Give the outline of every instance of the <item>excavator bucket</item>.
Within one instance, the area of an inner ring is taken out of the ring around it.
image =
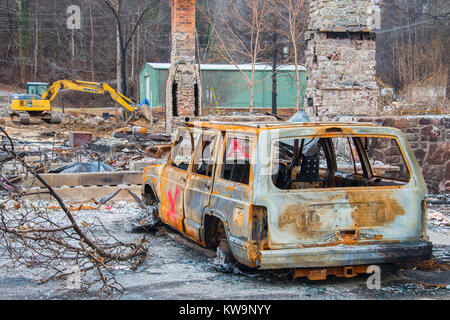
[[[147,105],[143,105],[140,110],[140,116],[144,118],[150,122],[151,125],[153,121],[153,118],[151,108]]]

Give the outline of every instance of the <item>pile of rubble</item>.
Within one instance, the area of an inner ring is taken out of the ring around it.
[[[450,218],[445,216],[442,212],[436,210],[430,209],[428,211],[428,216],[430,220],[431,223],[436,225],[443,226],[450,226]]]
[[[69,113],[65,115],[64,122],[61,127],[66,130],[87,130],[91,132],[100,133],[108,133],[124,126],[124,123],[117,121],[114,116],[113,116],[108,113],[104,113],[103,117],[98,116],[89,114],[81,113],[73,114]]]
[[[439,226],[450,226],[450,194],[443,194],[439,195],[433,195],[428,197],[427,201],[429,205],[428,210],[428,214],[429,222],[434,225]]]
[[[32,193],[41,192],[41,185],[33,186],[29,180],[27,171],[20,162],[23,161],[36,172],[41,174],[62,196],[68,195],[69,202],[74,194],[78,194],[80,200],[88,197],[91,192],[99,198],[109,193],[126,188],[135,193],[140,191],[141,172],[146,166],[165,163],[170,150],[172,137],[167,135],[147,133],[143,130],[135,130],[128,128],[117,130],[108,136],[98,136],[91,132],[73,132],[58,134],[54,131],[48,132],[47,127],[41,127],[31,136],[19,135],[19,139],[14,139],[15,150],[21,159],[3,161],[0,170],[0,195],[6,196],[13,190],[19,188]],[[75,188],[70,192],[66,188]],[[5,145],[9,141],[3,141]],[[112,181],[109,185],[106,181]],[[95,174],[91,178],[90,174]],[[57,175],[61,175],[60,180]]]

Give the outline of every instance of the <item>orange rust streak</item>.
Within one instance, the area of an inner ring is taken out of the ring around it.
[[[236,187],[236,183],[234,183],[232,187],[228,186],[225,191],[226,192],[230,192],[230,196],[231,198],[233,194]]]
[[[351,209],[351,214],[354,233],[347,233],[336,230],[337,243],[351,245],[364,243],[359,241],[359,229],[366,228],[379,227],[390,224],[399,216],[405,214],[405,210],[389,192],[382,193],[372,192],[365,192],[346,191],[346,198]],[[291,232],[300,238],[305,240],[318,238],[327,235],[329,230],[323,230],[323,224],[320,218],[320,212],[307,205],[290,205],[280,215],[278,219],[278,224],[280,229]],[[376,240],[382,239],[383,235],[377,235]],[[334,196],[330,201],[335,201],[338,196]],[[372,207],[367,205],[372,203]]]
[[[319,244],[307,245],[308,244],[303,245],[299,245],[299,247],[304,248],[325,247],[330,247],[342,245],[350,245],[357,246],[362,245],[360,246],[374,244],[375,242],[373,241],[362,241],[354,240],[352,241],[345,242],[341,241],[333,242]],[[387,240],[385,241],[376,241],[376,245],[377,244],[396,244],[400,243],[400,240]]]
[[[405,210],[397,201],[397,200],[388,193],[363,193],[353,192],[349,191],[347,195],[352,210],[351,214],[356,228],[363,228],[380,226],[391,223],[395,220],[397,216],[405,214]],[[381,203],[384,205],[376,205],[376,212],[368,212],[367,207],[367,203]]]
[[[219,130],[224,131],[231,130],[235,131],[239,131],[249,133],[258,133],[262,130],[285,129],[304,127],[316,127],[318,126],[326,128],[330,128],[337,127],[341,128],[350,126],[351,127],[357,127],[366,126],[377,127],[377,125],[368,123],[285,123],[279,124],[273,123],[273,126],[267,127],[254,127],[242,125],[213,123],[201,122],[194,122],[194,126],[198,128],[199,127]],[[349,130],[349,128],[345,128]]]

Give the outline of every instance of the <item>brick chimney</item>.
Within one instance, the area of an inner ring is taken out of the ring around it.
[[[171,23],[172,31],[171,36],[172,40],[171,49],[171,66],[168,74],[166,86],[166,128],[167,132],[171,132],[174,121],[180,118],[201,116],[201,86],[199,70],[195,60],[196,40],[195,13],[195,0],[171,0]]]

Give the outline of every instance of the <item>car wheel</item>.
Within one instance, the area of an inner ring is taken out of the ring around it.
[[[224,259],[224,263],[228,264],[232,264],[236,262],[236,261],[232,253],[231,249],[229,245],[228,240],[224,239],[220,241],[219,247],[223,254]]]
[[[211,267],[217,271],[225,273],[229,273],[233,272],[235,268],[234,269],[235,260],[233,256],[227,240],[226,239],[220,241],[219,245],[216,251],[216,255],[210,262]]]

